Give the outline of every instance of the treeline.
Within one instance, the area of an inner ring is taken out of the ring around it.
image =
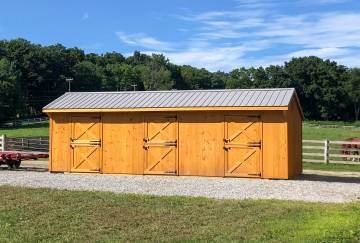
[[[37,45],[23,39],[0,41],[0,121],[18,116],[22,117],[40,115],[42,107],[68,90],[68,84],[66,78],[73,78],[71,85],[71,91],[116,91],[133,90],[134,86],[138,90],[202,89],[246,88],[295,87],[299,96],[306,118],[311,119],[338,120],[355,120],[359,119],[360,99],[360,69],[356,68],[350,69],[335,62],[314,57],[294,58],[280,66],[274,65],[264,68],[238,68],[228,72],[210,72],[204,68],[200,69],[185,65],[181,66],[173,64],[163,55],[154,54],[150,56],[135,51],[132,56],[127,57],[115,52],[99,55],[94,53],[86,54],[80,48],[66,48],[60,44],[48,46]]]

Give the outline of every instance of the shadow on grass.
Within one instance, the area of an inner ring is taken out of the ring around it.
[[[297,178],[297,180],[310,181],[316,181],[331,182],[350,183],[356,183],[360,184],[360,177],[352,176],[331,175],[329,175],[311,174],[303,174]]]
[[[22,171],[41,172],[48,172],[48,169],[47,168],[34,166],[21,167],[17,169],[10,169],[6,166],[0,166],[0,170],[7,170],[15,172],[17,171],[21,171],[24,172]]]

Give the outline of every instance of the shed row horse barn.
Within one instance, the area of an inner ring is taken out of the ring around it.
[[[302,111],[294,88],[284,89],[205,90],[114,92],[72,92],[66,93],[42,109],[50,116],[50,156],[49,171],[54,172],[78,172],[173,175],[274,178],[285,179],[292,178],[300,174],[302,170],[301,152],[302,148]]]

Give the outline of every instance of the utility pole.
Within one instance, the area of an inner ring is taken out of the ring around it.
[[[133,91],[136,91],[136,88],[137,84],[132,84],[131,86],[133,87]]]
[[[71,92],[71,81],[73,81],[73,78],[66,78],[66,82],[68,82],[68,92]]]

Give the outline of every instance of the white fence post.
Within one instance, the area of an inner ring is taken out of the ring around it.
[[[6,148],[5,143],[5,135],[1,135],[0,138],[0,151],[5,151]]]
[[[329,140],[326,139],[324,142],[324,163],[328,164],[329,162]]]

